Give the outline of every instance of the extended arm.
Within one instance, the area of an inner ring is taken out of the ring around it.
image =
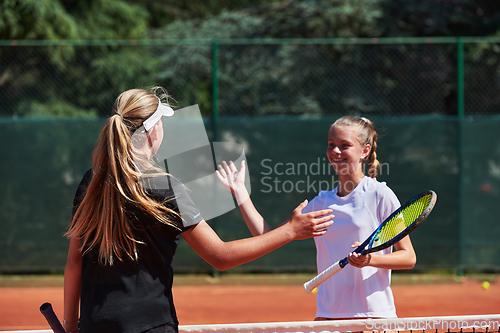
[[[187,243],[206,261],[219,270],[225,270],[254,260],[280,247],[293,240],[304,239],[322,235],[327,232],[325,229],[333,223],[331,215],[325,215],[331,213],[331,210],[326,210],[305,214],[301,214],[302,209],[306,206],[306,201],[295,209],[290,220],[285,224],[262,235],[250,238],[227,242],[222,241],[209,225],[204,220],[182,234]]]
[[[67,332],[78,332],[79,305],[80,297],[82,262],[82,256],[80,250],[79,251],[80,244],[79,240],[74,237],[70,239],[70,243],[64,275],[64,320],[69,323],[63,325]]]

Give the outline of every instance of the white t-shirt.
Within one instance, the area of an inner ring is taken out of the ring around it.
[[[317,253],[317,269],[321,272],[354,250],[351,246],[356,241],[362,242],[395,210],[401,206],[394,192],[384,183],[365,176],[355,189],[346,196],[340,198],[337,194],[338,187],[331,191],[322,191],[311,201],[303,212],[309,212],[329,208],[333,209],[334,223],[325,235],[315,238]],[[317,296],[317,308],[316,317],[337,318],[371,317],[390,318],[395,318],[396,314],[393,296],[390,288],[391,270],[368,267],[358,268],[348,265],[343,270],[332,277],[319,286]],[[378,252],[386,254],[392,252],[391,248]]]

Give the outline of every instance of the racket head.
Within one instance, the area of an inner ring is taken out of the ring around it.
[[[410,233],[421,223],[426,219],[434,207],[437,200],[437,195],[432,189],[419,194],[408,201],[390,215],[377,229],[370,237],[367,249],[362,251],[363,254],[374,252],[387,248],[393,245]]]

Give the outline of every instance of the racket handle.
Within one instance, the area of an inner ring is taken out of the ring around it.
[[[303,286],[305,290],[311,294],[312,290],[331,277],[337,273],[345,267],[348,263],[347,258],[345,258],[335,263],[322,272],[312,279],[305,283],[304,284]]]
[[[65,331],[61,324],[52,308],[52,305],[49,303],[45,303],[40,306],[40,312],[43,314],[54,333],[65,333]]]

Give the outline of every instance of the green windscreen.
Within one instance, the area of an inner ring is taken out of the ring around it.
[[[402,204],[421,192],[432,189],[439,195],[439,201],[427,219],[410,236],[418,261],[415,269],[500,269],[500,251],[498,219],[495,213],[500,195],[500,117],[467,118],[461,122],[452,117],[429,116],[421,117],[371,117],[380,135],[376,156],[382,167],[376,180],[387,183]],[[31,120],[11,119],[0,122],[0,139],[3,155],[0,164],[0,268],[1,272],[25,272],[62,271],[66,262],[69,241],[63,236],[70,222],[74,194],[83,175],[92,165],[92,152],[104,120]],[[204,124],[209,132],[216,128],[220,142],[235,142],[245,147],[251,186],[251,195],[254,205],[271,226],[277,226],[291,216],[293,210],[307,198],[310,202],[321,190],[332,190],[338,183],[338,179],[326,156],[328,128],[337,117],[306,119],[294,118],[220,118],[213,128],[209,121]],[[314,272],[316,268],[316,249],[313,239],[292,242],[254,261],[232,269],[237,272]],[[235,209],[208,222],[225,242],[251,236],[239,209]],[[213,268],[197,255],[181,237],[172,265],[177,272],[210,272]],[[446,257],[434,255],[443,251],[447,253]],[[349,247],[344,250],[346,255],[353,250]]]

